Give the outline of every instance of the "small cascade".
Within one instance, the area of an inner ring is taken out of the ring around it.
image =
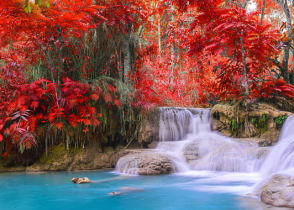
[[[236,172],[249,172],[258,171],[264,158],[266,152],[263,148],[259,148],[257,144],[253,143],[238,141],[231,139],[211,130],[210,109],[199,109],[169,108],[165,107],[161,108],[160,119],[160,140],[157,149],[170,155],[175,163],[179,172],[185,172],[191,170],[225,171]]]
[[[186,135],[191,133],[196,134],[202,131],[211,131],[210,116],[210,110],[208,109],[192,108],[188,109],[186,108],[182,108],[160,107],[160,118],[159,127],[160,125],[159,133],[160,141],[177,141],[185,139]]]
[[[161,108],[160,109],[160,118],[159,127],[160,125],[159,133],[159,137],[160,141],[177,141],[184,138],[186,133],[187,134],[189,129],[189,125],[192,119],[192,115],[191,112],[190,112],[185,109],[175,109],[167,107],[163,107]]]
[[[265,176],[270,175],[276,173],[285,173],[289,174],[293,176],[294,172],[294,119],[294,115],[293,115],[289,117],[288,117],[282,129],[282,131],[280,137],[279,142],[272,150],[269,154],[261,168],[261,173]]]
[[[192,108],[194,109],[182,108],[160,107],[159,132],[160,141],[156,149],[148,150],[148,158],[153,155],[160,158],[164,156],[172,162],[176,172],[217,171],[227,172],[258,173],[261,171],[265,174],[269,174],[292,168],[294,172],[294,133],[291,131],[294,126],[294,116],[288,118],[284,126],[279,144],[273,148],[272,152],[267,156],[270,148],[260,147],[254,142],[226,137],[216,132],[211,130],[210,109]],[[117,165],[117,171],[129,174],[137,174],[138,168],[149,164],[142,160],[147,158],[143,151],[142,158],[140,155],[134,156],[130,155],[124,158],[120,159]],[[154,157],[151,162],[154,163]]]
[[[136,175],[138,174],[139,167],[138,165],[139,163],[137,159],[132,157],[125,156],[125,157],[119,159],[116,165],[116,171],[123,174]]]

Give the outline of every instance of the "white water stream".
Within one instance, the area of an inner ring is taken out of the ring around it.
[[[237,141],[231,138],[225,137],[218,133],[211,130],[210,109],[185,109],[161,108],[160,125],[159,133],[161,142],[158,143],[157,149],[172,156],[179,172],[196,171],[202,170],[211,171],[242,172],[255,172],[259,170],[264,159],[265,149],[261,148],[255,143],[241,140]]]
[[[203,185],[203,190],[225,191],[228,192],[246,194],[252,192],[255,186],[263,180],[274,174],[283,173],[294,175],[294,116],[290,116],[287,120],[283,128],[278,144],[272,148],[259,147],[255,142],[248,141],[226,137],[216,132],[211,130],[210,109],[196,109],[174,108],[162,107],[160,110],[159,134],[160,140],[156,149],[156,152],[168,154],[176,166],[178,174],[187,176],[206,177],[195,181],[198,182],[207,183],[208,185]],[[251,183],[251,186],[245,185],[235,185],[229,186],[220,184],[226,182],[244,182]],[[217,185],[210,185],[212,183],[220,183]],[[271,150],[268,154],[269,148]]]

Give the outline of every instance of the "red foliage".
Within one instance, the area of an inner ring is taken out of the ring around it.
[[[30,147],[34,142],[34,137],[33,133],[39,128],[45,125],[50,125],[55,126],[59,131],[65,126],[69,126],[73,128],[80,126],[86,131],[90,127],[96,127],[100,124],[99,119],[102,115],[97,110],[98,106],[96,104],[100,94],[106,99],[106,103],[113,101],[112,95],[100,91],[94,90],[88,85],[73,81],[65,77],[61,86],[61,90],[59,90],[57,85],[50,81],[42,79],[32,83],[22,85],[16,92],[15,97],[8,102],[9,105],[4,112],[9,113],[1,120],[0,127],[0,132],[4,134],[4,138],[16,142],[21,141],[21,144],[25,142],[27,147]],[[120,107],[120,103],[118,99],[114,99],[114,106]],[[61,91],[61,97],[58,97],[57,91]],[[8,128],[8,132],[4,133]]]

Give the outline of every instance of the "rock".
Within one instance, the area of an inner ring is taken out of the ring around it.
[[[224,104],[218,104],[214,106],[211,110],[212,120],[212,129],[220,132],[225,136],[241,138],[259,138],[258,142],[260,146],[268,146],[273,144],[277,142],[280,131],[280,127],[276,123],[276,119],[284,116],[288,116],[292,114],[291,112],[282,111],[277,108],[273,105],[266,103],[249,103],[242,101],[235,104],[236,105]]]
[[[72,178],[72,180],[71,181],[76,184],[78,184],[91,183],[90,179],[88,177],[84,177],[82,178]]]
[[[150,143],[159,141],[159,123],[160,113],[159,109],[153,109],[144,115],[144,118],[139,129],[139,134],[138,141],[142,148],[148,148]]]
[[[171,160],[168,155],[151,152],[145,151],[147,152],[141,152],[127,155],[123,157],[118,161],[116,169],[121,173],[131,174],[138,175],[153,175],[168,174],[174,172],[175,172],[176,168]]]
[[[114,168],[117,161],[121,157],[129,153],[129,151],[122,149],[109,149],[103,153],[99,152],[99,148],[93,146],[89,148],[87,147],[84,149],[72,149],[67,151],[64,145],[59,145],[50,148],[47,157],[45,153],[41,158],[40,161],[26,168],[26,172],[51,171],[63,171],[86,170],[94,170],[99,169]]]
[[[195,142],[192,142],[186,145],[184,149],[184,155],[188,164],[189,164],[194,161],[198,159],[199,157],[199,144],[198,146],[199,142],[197,141],[193,141]]]
[[[272,128],[267,131],[266,131],[263,133],[258,141],[259,146],[271,146],[275,143],[276,143],[279,137],[280,133],[280,131],[274,128]]]
[[[133,192],[137,192],[144,191],[144,189],[137,188],[131,187],[123,187],[119,189],[121,190],[119,191],[117,191],[108,193],[108,195],[113,196],[115,196],[127,193]]]
[[[273,206],[280,207],[294,208],[294,187],[293,182],[294,184],[294,180],[292,177],[285,175],[274,175],[270,180],[262,189],[261,194],[261,201],[265,203]]]

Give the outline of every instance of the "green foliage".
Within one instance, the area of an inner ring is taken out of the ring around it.
[[[261,118],[255,117],[251,118],[250,121],[256,128],[261,129],[266,128],[267,126],[268,116],[265,114],[263,114]]]
[[[274,119],[275,124],[276,122],[276,127],[279,129],[281,129],[284,123],[288,117],[287,115],[282,115],[284,116],[280,116]]]
[[[260,134],[266,131],[268,127],[267,123],[268,121],[268,116],[265,114],[263,114],[262,117],[252,117],[250,120],[250,121],[255,127],[256,128],[257,128]]]
[[[230,119],[229,122],[230,127],[233,134],[234,135],[236,136],[239,128],[240,126],[239,122],[238,124],[237,121],[234,119]]]

